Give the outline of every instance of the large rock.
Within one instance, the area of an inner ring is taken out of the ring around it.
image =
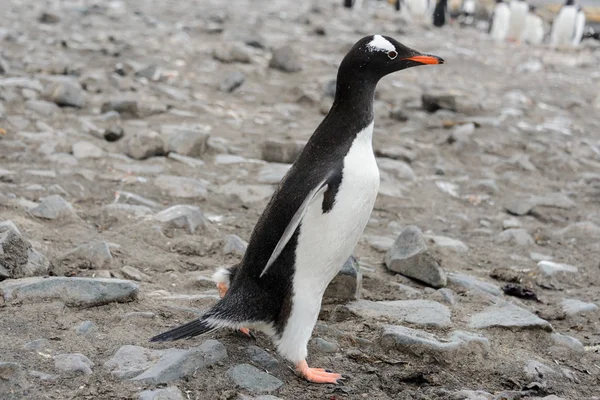
[[[403,322],[413,324],[418,326],[444,328],[452,326],[451,313],[448,307],[434,301],[424,300],[410,300],[380,301],[376,302],[367,300],[358,300],[346,305],[349,311],[365,319],[380,319],[387,320],[391,322]]]
[[[41,199],[39,205],[29,210],[30,214],[38,218],[54,220],[57,219],[62,219],[74,216],[75,212],[71,204],[65,200],[59,195],[51,195]]]
[[[115,302],[126,302],[136,299],[139,287],[133,282],[125,280],[115,279],[87,278],[55,277],[43,278],[33,277],[0,282],[0,293],[6,302],[19,301],[26,303],[32,303],[47,300],[53,301],[55,300],[64,302],[68,306],[95,306]]]
[[[296,159],[305,146],[305,143],[300,141],[294,141],[274,139],[268,139],[262,143],[262,159],[269,162],[292,164]]]
[[[462,331],[456,331],[451,333],[447,340],[441,341],[431,334],[427,332],[402,326],[388,325],[382,328],[380,340],[381,346],[385,349],[393,349],[398,350],[404,353],[410,353],[420,357],[426,355],[435,357],[442,356],[449,356],[479,354],[484,356],[488,354],[490,350],[490,344],[487,338],[479,335]]]
[[[112,375],[120,379],[128,379],[154,385],[163,384],[195,374],[200,370],[228,358],[224,345],[215,340],[206,340],[202,345],[185,350],[172,348],[163,350],[153,350],[138,346],[128,345],[122,346],[111,359],[105,363],[105,367],[111,371]]]
[[[86,375],[91,375],[94,363],[85,356],[79,353],[72,354],[62,354],[54,356],[55,368],[63,372],[72,373],[82,373]]]
[[[395,241],[391,249],[386,253],[385,263],[388,269],[390,270],[418,280],[437,288],[445,286],[447,282],[446,274],[440,267],[438,262],[430,252],[419,228],[415,226],[408,226],[403,230]]]
[[[344,302],[358,299],[362,280],[362,275],[360,271],[360,265],[354,256],[350,256],[341,269],[328,286],[324,294],[324,298],[327,299]]]
[[[99,242],[93,242],[84,244],[77,247],[71,251],[65,254],[60,257],[61,261],[65,262],[78,268],[93,269],[103,269],[111,265],[113,257],[111,253],[109,244],[107,242],[101,241]]]
[[[284,46],[277,49],[273,52],[272,57],[269,63],[269,67],[285,72],[292,73],[301,71],[302,69],[299,56],[292,48],[288,46]]]
[[[283,382],[277,378],[254,367],[248,364],[241,364],[230,368],[227,372],[227,375],[234,381],[236,385],[255,394],[268,393],[276,390],[282,386]]]
[[[552,326],[546,321],[527,310],[519,307],[511,303],[506,302],[488,307],[483,312],[472,315],[468,327],[478,329],[499,328],[514,329],[518,330],[523,329],[539,329],[547,331],[552,331]]]
[[[0,226],[0,281],[9,278],[21,278],[26,277],[39,276],[47,274],[50,263],[46,257],[31,247],[31,244],[27,241],[18,233],[11,229],[9,225],[4,226]]]

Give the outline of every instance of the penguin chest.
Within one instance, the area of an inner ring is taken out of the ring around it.
[[[379,172],[373,152],[371,140],[373,129],[373,122],[357,135],[343,161],[342,178],[338,188],[332,208],[325,212],[322,207],[324,194],[313,202],[301,223],[296,253],[294,284],[295,294],[304,296],[309,293],[319,306],[321,297],[329,283],[335,276],[354,249],[370,217],[379,188]]]

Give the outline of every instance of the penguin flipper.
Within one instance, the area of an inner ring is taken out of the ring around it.
[[[276,246],[260,276],[263,277],[264,275],[282,252],[286,245],[293,235],[314,199],[326,191],[330,187],[327,183],[329,176],[323,180],[311,190],[294,215],[287,226]]]

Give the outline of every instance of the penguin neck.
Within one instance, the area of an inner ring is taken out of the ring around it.
[[[372,79],[348,79],[345,76],[342,80],[338,75],[335,98],[329,114],[341,114],[354,122],[364,126],[368,125],[374,118],[373,106],[374,102],[375,90],[377,82]]]

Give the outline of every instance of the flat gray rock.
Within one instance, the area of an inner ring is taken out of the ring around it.
[[[112,358],[105,363],[105,367],[109,369],[114,376],[121,379],[127,379],[155,385],[167,383],[193,374],[199,370],[227,358],[226,348],[219,342],[215,340],[206,340],[202,345],[185,350],[179,349],[152,350],[143,347],[130,345],[122,346]]]
[[[501,296],[503,293],[499,288],[492,284],[478,279],[472,276],[454,273],[448,273],[448,282],[453,285],[461,288],[465,290],[476,290],[480,291],[496,296]]]
[[[273,370],[278,367],[279,361],[274,357],[263,349],[257,346],[249,346],[246,350],[246,352],[250,358],[254,363],[268,371]]]
[[[597,304],[584,302],[576,299],[563,299],[561,303],[562,308],[566,315],[570,316],[587,313],[594,312],[598,310]]]
[[[133,282],[125,280],[115,279],[88,278],[54,277],[43,278],[37,277],[0,281],[0,293],[8,303],[16,300],[28,303],[37,302],[44,300],[56,300],[64,302],[68,306],[95,306],[115,302],[126,302],[136,299],[139,287]]]
[[[399,180],[403,180],[414,181],[416,178],[415,174],[413,170],[406,162],[389,158],[377,158],[377,163],[380,169],[385,172],[389,174],[395,178]]]
[[[362,275],[359,264],[355,257],[351,255],[346,261],[339,272],[329,284],[326,289],[323,297],[326,299],[342,302],[358,299],[360,289],[362,282]]]
[[[556,378],[561,375],[555,371],[551,368],[535,360],[529,360],[525,366],[523,370],[525,377],[530,381],[541,381],[546,380],[549,378]]]
[[[531,246],[535,244],[535,242],[529,233],[525,229],[519,228],[511,228],[505,230],[499,234],[498,239],[497,238],[498,243],[507,243],[524,247]]]
[[[80,141],[73,144],[72,148],[73,156],[78,159],[93,158],[100,158],[104,156],[104,151],[93,143],[86,141]]]
[[[418,280],[436,288],[445,286],[447,282],[447,278],[445,273],[440,267],[438,262],[429,251],[424,238],[419,228],[415,226],[408,226],[399,235],[386,255],[385,260],[386,267],[390,270]]]
[[[225,236],[222,251],[224,255],[232,255],[243,256],[246,250],[248,243],[239,237],[239,236],[232,234]]]
[[[75,215],[75,212],[71,204],[65,200],[59,195],[51,195],[41,199],[39,205],[29,210],[29,213],[34,216],[39,218],[53,220],[66,218]]]
[[[380,301],[376,302],[367,300],[358,300],[347,305],[347,308],[353,313],[367,319],[384,319],[396,323],[401,322],[410,323],[419,326],[444,328],[452,326],[451,317],[451,313],[448,307],[434,301],[424,300],[412,300]]]
[[[552,326],[546,321],[527,310],[519,307],[511,303],[506,302],[491,306],[486,309],[482,312],[472,316],[469,323],[469,328],[480,329],[496,328],[519,329],[539,329],[547,331],[552,331]]]
[[[124,276],[125,278],[137,281],[141,281],[148,282],[152,281],[152,277],[146,274],[134,267],[130,266],[125,266],[121,268],[121,272]]]
[[[255,394],[268,393],[276,390],[282,386],[283,382],[277,378],[258,369],[248,364],[239,364],[227,370],[227,375],[234,381],[236,385]]]
[[[485,355],[489,353],[490,349],[490,344],[488,339],[479,335],[462,331],[455,331],[445,340],[440,340],[435,336],[427,332],[402,326],[392,325],[387,325],[382,328],[380,339],[380,343],[384,349],[393,349],[414,354],[414,355],[421,356],[425,354],[433,355],[466,354],[480,354]]]
[[[176,387],[169,387],[162,389],[148,390],[138,393],[139,400],[186,400],[182,392]]]
[[[168,139],[166,148],[168,152],[172,152],[191,157],[199,157],[206,152],[209,134],[199,129],[194,129],[191,127],[187,129],[183,128],[171,134]]]
[[[70,373],[74,373],[79,372],[88,375],[92,374],[92,368],[95,364],[83,355],[79,353],[75,353],[73,354],[62,354],[54,356],[55,368],[63,372]]]
[[[556,236],[566,238],[581,238],[593,240],[597,240],[600,239],[600,227],[594,223],[589,221],[584,221],[571,224],[562,229],[555,231],[554,234]]]
[[[548,276],[552,276],[561,273],[577,273],[579,268],[566,264],[559,263],[543,260],[537,263],[537,269],[544,275]]]
[[[575,353],[582,353],[586,351],[582,343],[577,339],[573,337],[556,333],[551,333],[551,339],[554,345],[554,346],[567,349],[568,350]]]

